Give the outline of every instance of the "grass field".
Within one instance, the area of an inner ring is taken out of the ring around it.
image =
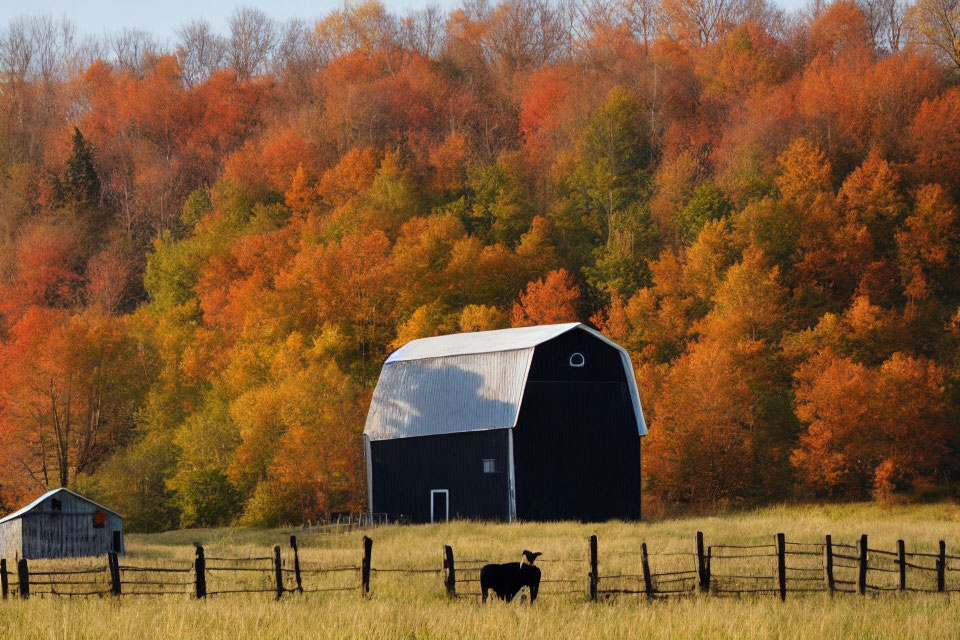
[[[546,584],[535,607],[492,603],[482,607],[474,596],[447,601],[438,575],[374,573],[370,597],[364,601],[357,592],[287,595],[278,603],[268,594],[216,596],[200,602],[187,596],[15,600],[0,603],[0,638],[365,638],[380,639],[475,638],[480,639],[553,638],[956,638],[960,627],[960,595],[888,594],[867,596],[814,594],[791,597],[784,603],[771,596],[734,598],[688,597],[649,604],[632,595],[597,604],[586,602],[587,536],[595,533],[599,539],[600,574],[637,573],[637,547],[645,540],[653,553],[692,550],[696,530],[704,531],[708,544],[767,544],[776,532],[786,532],[788,540],[818,542],[829,532],[838,541],[851,542],[862,533],[869,534],[872,548],[894,549],[897,539],[905,539],[908,551],[934,551],[940,538],[947,541],[948,553],[960,551],[960,508],[949,503],[888,508],[860,505],[775,507],[742,513],[641,523],[576,524],[568,523],[502,525],[465,522],[438,525],[379,528],[367,533],[374,539],[373,567],[438,568],[443,544],[452,544],[458,559],[515,560],[523,548],[541,551],[544,579],[572,578],[574,594],[553,594]],[[192,542],[202,542],[208,556],[267,556],[274,544],[285,544],[289,532],[220,529],[127,536],[127,563],[187,564],[194,555]],[[333,536],[299,536],[302,561],[325,565],[358,564],[362,532]],[[356,575],[348,572],[334,579],[345,585],[355,584]],[[461,591],[476,590],[476,584],[460,584]]]

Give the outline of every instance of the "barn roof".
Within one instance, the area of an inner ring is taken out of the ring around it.
[[[633,370],[627,351],[596,331],[579,322],[439,336],[412,341],[389,356],[382,370],[368,413],[364,433],[371,441],[459,432],[512,428],[516,426],[526,381],[535,347],[574,329],[583,330],[618,350],[621,356],[633,402],[639,435],[647,433]]]
[[[118,513],[66,488],[61,487],[47,492],[27,505],[19,509],[0,519],[0,524],[22,517],[48,499],[60,493],[68,493],[94,505],[119,517],[123,517]]]
[[[577,327],[586,327],[580,323],[565,323],[567,324],[546,325],[454,334],[413,340],[396,351],[387,358],[386,364],[401,361],[452,356],[498,352],[532,348]]]

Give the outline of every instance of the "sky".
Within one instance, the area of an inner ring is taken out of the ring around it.
[[[309,19],[316,18],[343,4],[343,0],[316,0],[309,2],[290,0],[272,0],[268,3],[237,0],[163,0],[147,2],[143,0],[79,0],[31,0],[29,5],[12,0],[0,0],[0,29],[4,28],[12,19],[20,15],[50,14],[57,17],[65,16],[75,23],[80,35],[101,35],[125,28],[136,28],[148,31],[163,40],[172,39],[177,28],[183,23],[195,19],[206,19],[220,32],[226,32],[226,20],[236,6],[257,6],[277,20],[284,21],[294,17]],[[461,4],[456,0],[383,0],[390,11],[401,13],[435,3],[447,9]],[[804,6],[804,0],[773,0],[785,9],[792,10]]]

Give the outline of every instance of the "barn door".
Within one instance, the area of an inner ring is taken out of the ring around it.
[[[431,522],[449,522],[449,491],[446,489],[434,489],[430,491],[431,510],[430,508],[431,518]]]

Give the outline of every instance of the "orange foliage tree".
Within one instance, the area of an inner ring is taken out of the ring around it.
[[[528,284],[525,292],[521,293],[511,312],[511,324],[515,327],[543,324],[550,324],[577,321],[576,304],[580,294],[579,288],[575,285],[571,274],[563,269],[549,272],[545,277]]]
[[[947,452],[948,433],[944,416],[946,405],[943,368],[928,360],[896,353],[878,367],[866,367],[827,351],[802,365],[796,372],[797,414],[805,427],[791,458],[805,487],[818,494],[864,498],[875,488],[886,490],[890,486],[903,490],[922,480],[931,480],[936,476]]]

